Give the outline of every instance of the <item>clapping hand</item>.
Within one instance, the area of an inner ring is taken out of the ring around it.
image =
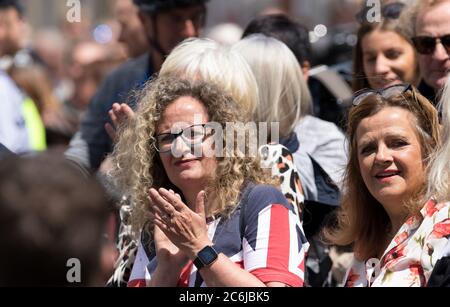
[[[154,214],[154,223],[175,246],[191,259],[194,259],[199,251],[207,245],[213,245],[208,237],[205,213],[205,192],[201,191],[197,196],[195,209],[194,213],[182,200],[180,196],[171,191],[162,188],[158,191],[152,188],[149,192],[149,196],[152,204],[152,211]]]

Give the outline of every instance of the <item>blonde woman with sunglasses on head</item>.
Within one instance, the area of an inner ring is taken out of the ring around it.
[[[410,85],[401,84],[378,91],[371,90],[360,92],[354,97],[354,105],[350,111],[347,134],[349,145],[349,163],[346,170],[344,194],[336,225],[327,229],[324,234],[329,241],[339,245],[354,244],[355,258],[345,280],[345,285],[350,287],[361,286],[425,286],[436,263],[450,235],[450,225],[449,221],[450,203],[441,202],[427,195],[428,184],[427,180],[430,155],[439,143],[439,127],[437,111],[429,101],[418,93],[416,89]]]

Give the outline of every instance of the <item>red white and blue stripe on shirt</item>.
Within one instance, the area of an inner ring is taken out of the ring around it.
[[[304,285],[305,255],[309,246],[305,237],[299,218],[296,214],[294,209],[279,190],[274,187],[265,185],[257,185],[251,191],[248,197],[248,201],[245,207],[243,220],[245,227],[242,240],[240,228],[240,205],[229,218],[219,218],[208,224],[208,234],[212,240],[217,251],[222,253],[239,266],[248,271],[265,283],[272,282],[280,282],[290,286],[300,287]],[[133,287],[147,286],[158,263],[156,258],[141,240],[128,286]],[[194,287],[202,287],[206,286],[200,274],[191,261],[183,270],[177,286]]]

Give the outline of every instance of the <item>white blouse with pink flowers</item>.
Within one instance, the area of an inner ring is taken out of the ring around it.
[[[380,259],[372,258],[365,262],[354,259],[352,265],[348,271],[345,281],[345,287],[398,287],[425,286],[437,261],[442,257],[443,251],[450,238],[450,202],[438,203],[431,198],[420,211],[422,216],[412,217],[405,222],[397,233]]]

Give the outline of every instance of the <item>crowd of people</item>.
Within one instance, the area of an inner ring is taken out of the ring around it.
[[[208,12],[208,0],[117,0],[116,17],[122,28],[117,41],[105,46],[78,36],[68,41],[52,31],[44,31],[33,48],[23,45],[24,11],[20,0],[0,0],[0,211],[2,247],[0,254],[0,285],[68,285],[124,287],[304,287],[450,286],[450,0],[383,0],[378,18],[370,18],[370,3],[364,3],[359,14],[351,84],[342,80],[313,77],[310,31],[299,20],[282,13],[262,15],[250,21],[238,42],[228,45],[201,36]],[[351,102],[345,103],[338,97],[323,96],[325,87],[354,92]],[[80,262],[80,279],[69,265]]]

